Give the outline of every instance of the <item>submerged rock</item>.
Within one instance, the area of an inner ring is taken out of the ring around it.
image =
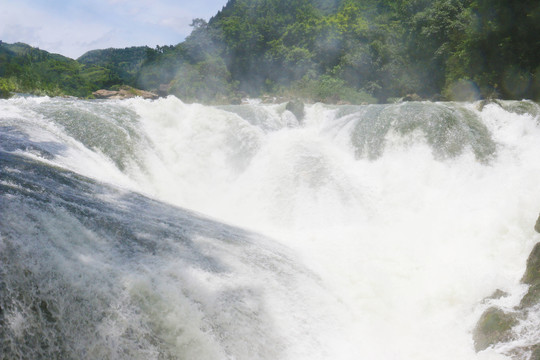
[[[510,340],[512,335],[511,330],[513,326],[517,324],[517,320],[512,314],[508,314],[498,308],[492,307],[485,311],[480,318],[474,330],[473,335],[475,349],[477,352],[485,349],[494,344]]]

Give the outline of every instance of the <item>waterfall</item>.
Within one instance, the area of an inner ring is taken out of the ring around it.
[[[500,306],[514,307],[527,289],[520,281],[528,255],[538,239],[533,227],[540,210],[540,106],[530,101],[500,101],[487,104],[414,102],[382,105],[307,105],[301,122],[282,103],[211,106],[184,103],[175,98],[104,101],[38,97],[19,97],[0,101],[0,348],[6,358],[137,359],[507,359],[516,340],[475,353],[471,332],[482,313],[491,303],[485,301],[497,288],[508,294],[498,301]],[[523,343],[535,330],[522,325],[515,334]]]

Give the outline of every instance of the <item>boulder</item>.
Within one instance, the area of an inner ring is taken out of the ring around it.
[[[102,99],[108,99],[118,94],[118,91],[114,91],[110,90],[101,89],[91,93],[93,94],[95,98]]]
[[[532,353],[531,358],[530,356],[529,360],[540,360],[540,344],[535,344],[537,345],[533,346]]]
[[[527,260],[527,264],[525,273],[522,279],[522,282],[529,285],[535,285],[540,284],[540,241],[534,247],[529,256]]]
[[[540,243],[537,243],[534,247],[529,256],[527,262],[526,270],[521,281],[525,284],[530,285],[528,291],[522,299],[520,303],[520,308],[524,309],[530,307],[539,303],[540,301]]]
[[[511,314],[506,313],[500,309],[493,307],[491,307],[484,312],[480,318],[473,332],[474,345],[477,352],[485,349],[497,343],[507,341],[511,339],[511,330],[513,326],[517,324],[516,318]]]
[[[511,340],[512,334],[512,327],[518,323],[518,319],[526,318],[528,316],[530,309],[540,303],[540,242],[535,245],[528,258],[525,272],[521,280],[522,283],[529,285],[529,289],[520,302],[519,306],[515,307],[513,312],[506,312],[496,307],[492,307],[486,310],[479,319],[473,332],[474,345],[477,352],[483,350],[492,345]],[[514,349],[517,351],[532,351],[532,355],[530,359],[540,360],[540,342],[529,348]],[[535,225],[535,230],[540,232],[540,216]]]
[[[170,86],[171,88],[170,84],[160,84],[158,89],[157,92],[158,95],[164,97],[168,95],[169,94]]]
[[[294,100],[290,100],[286,105],[286,110],[287,110],[294,114],[298,121],[301,122],[303,119],[305,115],[304,107],[304,103],[302,101]]]
[[[521,280],[522,283],[529,285],[529,288],[527,292],[520,302],[520,308],[524,309],[540,303],[540,242],[535,245],[528,258],[525,272]],[[540,233],[540,215],[535,224],[535,230]]]
[[[504,291],[500,290],[501,289],[496,289],[494,293],[490,296],[484,299],[484,302],[486,302],[489,300],[499,299],[505,297],[509,295],[509,294]]]
[[[538,284],[530,286],[527,292],[523,297],[520,302],[519,308],[522,309],[526,309],[531,307],[539,303],[540,303],[540,284]]]

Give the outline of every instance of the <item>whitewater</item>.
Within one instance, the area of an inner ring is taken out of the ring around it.
[[[513,348],[538,342],[539,305],[512,340],[475,353],[472,332],[483,310],[494,304],[507,310],[518,304],[527,287],[520,283],[530,251],[540,238],[533,228],[540,209],[540,105],[529,101],[500,101],[489,103],[415,102],[381,105],[306,105],[304,118],[298,119],[281,104],[263,104],[255,100],[245,105],[211,106],[184,103],[173,96],[152,101],[139,98],[113,101],[18,96],[0,103],[0,358],[65,359],[464,359],[509,359]],[[501,299],[485,300],[498,289],[506,293]]]

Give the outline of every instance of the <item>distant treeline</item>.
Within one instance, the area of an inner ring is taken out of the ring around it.
[[[96,66],[84,64],[61,55],[49,53],[22,43],[8,44],[0,42],[0,97],[5,97],[11,92],[33,93],[33,94],[54,96],[59,95],[68,95],[80,97],[88,97],[94,91],[103,87],[109,87],[123,82],[122,77],[110,66]]]
[[[0,44],[0,89],[72,95],[85,97],[95,90],[124,84],[165,94],[173,94],[184,100],[214,103],[234,101],[243,96],[272,96],[297,97],[313,101],[358,103],[391,101],[395,98],[465,100],[484,98],[529,99],[540,100],[540,3],[535,0],[230,0],[223,9],[207,22],[198,18],[193,21],[191,35],[178,45],[89,51],[76,61],[19,44]]]

